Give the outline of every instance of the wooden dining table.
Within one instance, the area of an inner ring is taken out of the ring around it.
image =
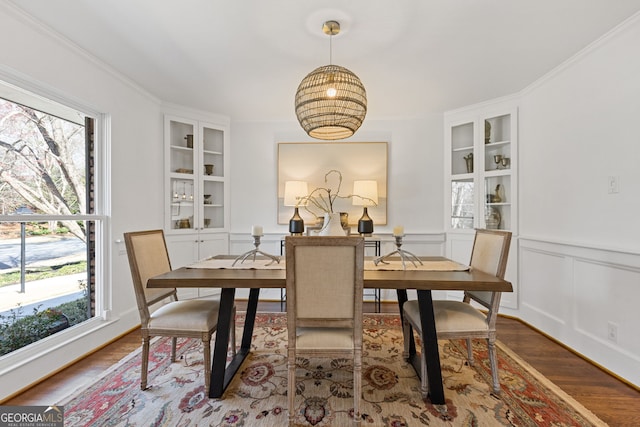
[[[286,287],[286,272],[284,268],[277,269],[197,268],[183,267],[148,279],[147,286],[151,288],[221,288],[220,304],[211,373],[209,396],[213,398],[222,398],[224,392],[250,351],[260,289]],[[402,317],[402,306],[407,300],[407,290],[413,289],[417,291],[418,301],[422,325],[422,356],[426,360],[429,388],[429,398],[433,404],[444,405],[445,401],[433,309],[432,290],[459,290],[512,292],[512,286],[510,282],[480,271],[472,269],[461,271],[437,271],[417,270],[409,268],[405,270],[388,270],[375,268],[364,270],[364,288],[396,289],[399,310]],[[249,288],[246,316],[240,347],[227,366],[227,355],[236,289]],[[412,336],[410,346],[410,361],[420,376],[420,362]],[[419,257],[424,261],[449,261],[442,257]],[[232,259],[236,257],[227,255],[213,258],[217,259]]]

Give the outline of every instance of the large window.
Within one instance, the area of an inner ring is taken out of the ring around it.
[[[0,83],[0,357],[63,330],[91,319],[96,314],[96,244],[102,222],[97,201],[95,176],[96,154],[94,135],[94,118],[80,111]]]

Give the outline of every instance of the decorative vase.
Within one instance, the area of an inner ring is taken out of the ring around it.
[[[485,214],[485,223],[487,229],[499,229],[501,221],[501,216],[499,210],[493,207],[487,206]]]
[[[340,213],[325,213],[323,226],[318,234],[321,236],[345,236],[345,232],[342,226],[340,219]]]
[[[473,173],[473,153],[469,153],[468,155],[463,157],[464,161],[465,159],[467,173]]]
[[[346,212],[340,212],[340,222],[343,229],[347,227],[348,227],[348,213]]]

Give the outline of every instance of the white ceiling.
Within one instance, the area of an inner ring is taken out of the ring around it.
[[[323,21],[335,19],[341,23],[342,33],[333,38],[333,62],[354,71],[366,86],[368,97],[368,118],[402,118],[459,107],[519,91],[640,10],[640,0],[227,0],[8,0],[164,101],[231,116],[235,120],[295,120],[293,101],[297,85],[308,72],[329,62],[329,38],[320,31]]]

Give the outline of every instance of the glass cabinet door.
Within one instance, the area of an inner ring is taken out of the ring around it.
[[[167,115],[165,119],[165,171],[166,175],[165,182],[168,201],[166,212],[165,229],[174,233],[205,232],[213,233],[224,231],[228,225],[229,206],[228,183],[228,137],[227,126],[214,124]]]
[[[451,189],[450,187],[451,201],[450,227],[456,229],[473,229],[475,216],[474,183],[474,122],[468,122],[451,127],[450,133],[451,143]]]
[[[224,159],[224,131],[205,125],[201,126],[202,144],[202,179],[201,184],[203,201],[201,214],[202,222],[200,227],[204,229],[217,228],[223,228],[225,225],[224,204],[225,196],[224,192],[225,188],[224,183],[225,168]]]
[[[190,230],[194,228],[195,213],[194,200],[197,194],[197,185],[194,174],[197,164],[197,160],[194,148],[194,142],[195,124],[172,120],[168,120],[169,141],[168,154],[169,191],[168,195],[170,208],[169,228]]]
[[[484,156],[484,226],[488,229],[511,229],[511,159],[511,114],[503,115],[484,119],[484,142],[483,146]]]
[[[517,156],[515,140],[517,136],[517,109],[508,107],[500,110],[499,114],[484,114],[483,108],[476,111],[463,111],[458,114],[446,115],[446,153],[448,166],[445,190],[449,199],[445,211],[445,219],[450,230],[471,230],[475,228],[514,230],[516,224],[517,212],[516,160]]]

